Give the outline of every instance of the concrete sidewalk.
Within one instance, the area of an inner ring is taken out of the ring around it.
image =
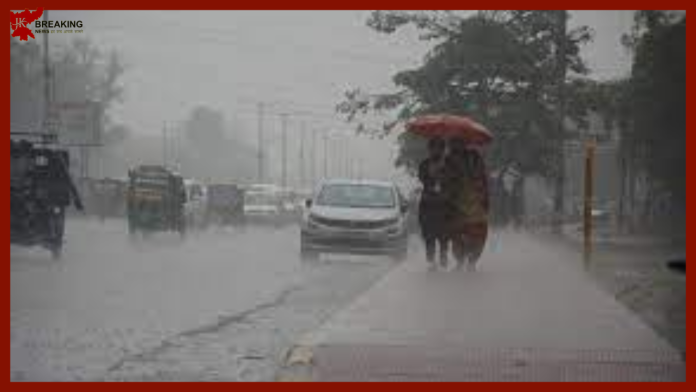
[[[558,246],[546,244],[528,235],[505,233],[492,236],[478,272],[428,272],[417,254],[394,270],[350,306],[298,343],[289,354],[279,380],[355,381],[685,381],[685,366],[679,354],[633,314],[600,289],[583,271],[580,256]]]

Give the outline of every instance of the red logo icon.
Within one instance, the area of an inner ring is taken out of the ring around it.
[[[10,11],[10,25],[12,32],[11,37],[19,37],[20,41],[27,41],[28,37],[35,38],[34,33],[26,26],[29,24],[40,18],[43,13],[43,8],[39,8],[34,11],[27,10],[16,13]]]

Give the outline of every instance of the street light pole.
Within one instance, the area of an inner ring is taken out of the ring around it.
[[[282,138],[282,151],[281,155],[282,163],[281,174],[282,172],[282,177],[281,181],[283,188],[287,188],[287,126],[288,114],[284,113],[281,114]]]
[[[324,179],[328,179],[328,134],[326,131],[323,136],[324,146],[323,165]]]
[[[313,128],[312,132],[311,151],[312,156],[311,157],[311,175],[312,187],[316,187],[317,183],[316,173],[317,159],[317,130]]]
[[[584,260],[585,268],[589,268],[591,260],[593,246],[592,245],[592,211],[594,187],[594,163],[596,146],[594,140],[587,140],[585,147],[585,159],[584,182],[584,223],[583,227],[584,237]]]
[[[165,121],[163,124],[162,132],[163,138],[162,150],[163,156],[162,154],[163,160],[163,166],[166,167],[168,166],[168,143],[167,126]]]
[[[258,103],[257,107],[258,113],[257,144],[258,142],[257,161],[257,183],[263,183],[264,179],[264,142],[263,127],[264,105],[263,103]]]
[[[557,44],[557,71],[558,75],[557,86],[557,97],[558,101],[557,114],[557,133],[558,143],[556,151],[557,156],[556,169],[554,207],[555,218],[554,220],[553,229],[556,234],[561,234],[562,230],[564,210],[565,172],[565,130],[564,126],[565,116],[566,83],[567,65],[566,55],[567,51],[566,45],[567,27],[567,22],[568,16],[565,10],[557,11],[559,16],[557,34],[556,40]]]
[[[51,105],[51,87],[50,89],[51,79],[50,63],[49,52],[49,34],[43,34],[44,38],[44,100],[45,98],[44,105],[44,132],[48,135],[48,127],[50,115]],[[44,10],[43,17],[45,22],[49,21],[48,20],[48,10]]]
[[[306,124],[307,123],[303,122],[301,127],[300,134],[300,140],[299,163],[299,187],[300,189],[304,188],[305,182],[305,142]]]

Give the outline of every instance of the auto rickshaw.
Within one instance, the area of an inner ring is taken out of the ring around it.
[[[186,232],[186,226],[184,208],[186,197],[185,187],[182,177],[161,166],[153,166],[143,165],[129,171],[129,182],[127,199],[129,235],[135,236],[139,233],[146,234],[159,231],[176,231],[183,237]]]

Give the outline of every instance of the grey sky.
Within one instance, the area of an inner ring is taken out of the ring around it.
[[[370,90],[390,89],[390,75],[405,67],[418,64],[428,47],[408,32],[390,36],[375,33],[364,25],[369,11],[233,11],[211,12],[157,11],[56,11],[50,13],[50,20],[83,20],[85,34],[100,45],[118,50],[129,67],[124,77],[126,91],[124,102],[113,112],[116,118],[140,133],[158,134],[163,121],[174,122],[182,120],[193,106],[203,104],[222,110],[232,124],[233,132],[251,145],[256,145],[256,102],[268,102],[267,136],[272,147],[281,123],[276,113],[303,111],[311,115],[291,117],[290,130],[299,130],[299,121],[305,121],[309,128],[347,130],[332,113],[343,92],[350,87],[363,87]],[[596,31],[595,40],[584,51],[595,78],[615,77],[626,73],[630,59],[619,43],[620,34],[630,29],[632,14],[627,11],[575,11],[571,20],[571,24],[587,24]],[[389,173],[394,149],[390,141],[353,140],[364,166],[372,166],[385,175]],[[50,36],[57,45],[69,36],[55,34]]]

